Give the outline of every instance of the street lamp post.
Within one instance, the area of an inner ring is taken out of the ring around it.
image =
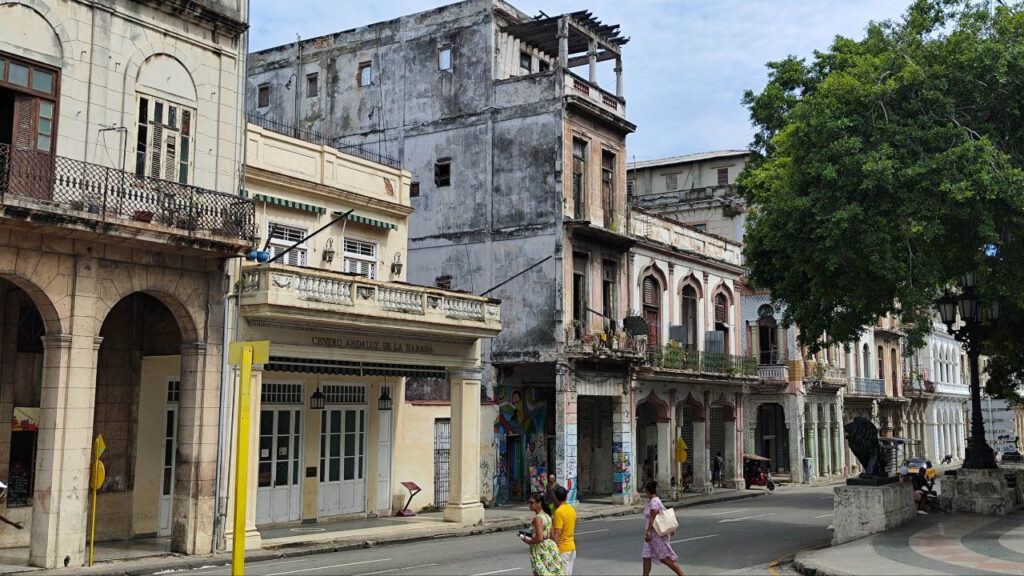
[[[994,300],[983,307],[976,290],[976,273],[972,271],[963,277],[961,293],[957,296],[947,293],[938,303],[941,320],[946,326],[948,333],[961,343],[968,357],[970,376],[971,406],[971,445],[963,467],[970,469],[996,469],[997,467],[992,449],[986,442],[981,404],[981,392],[979,362],[983,343],[990,334],[990,323],[996,320],[999,314],[998,300]],[[958,308],[962,324],[959,328],[955,328]]]

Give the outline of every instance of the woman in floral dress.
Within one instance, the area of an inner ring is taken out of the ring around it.
[[[522,540],[530,547],[530,556],[532,569],[535,576],[564,576],[564,569],[557,545],[550,537],[552,520],[550,516],[550,512],[543,500],[543,495],[534,492],[528,499],[529,509],[536,514],[532,522],[533,532],[533,538],[523,536]]]
[[[649,576],[653,559],[657,559],[680,576],[685,576],[677,562],[678,557],[671,548],[669,539],[671,535],[661,536],[653,528],[656,515],[665,509],[660,499],[657,495],[657,481],[651,480],[645,483],[645,492],[650,501],[644,512],[644,516],[647,521],[647,526],[642,553],[643,563],[643,576]]]

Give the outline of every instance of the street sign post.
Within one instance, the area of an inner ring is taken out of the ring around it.
[[[242,576],[244,572],[244,558],[246,523],[248,472],[251,372],[252,364],[264,364],[269,361],[269,341],[241,341],[229,343],[229,364],[240,366],[238,409],[239,413],[236,449],[236,463],[232,560],[232,576]]]

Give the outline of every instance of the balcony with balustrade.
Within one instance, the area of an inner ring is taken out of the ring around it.
[[[881,398],[885,396],[885,383],[882,379],[854,377],[849,385],[846,391],[847,396],[865,397],[874,398]]]
[[[450,338],[468,338],[495,337],[501,328],[500,301],[478,296],[399,282],[386,282],[345,273],[276,264],[248,264],[243,267],[237,288],[244,317],[293,324],[354,329],[379,329],[391,332]]]
[[[150,243],[160,249],[182,251],[197,250],[222,256],[242,255],[252,246],[255,211],[253,202],[242,197],[166,180],[139,176],[129,172],[34,150],[22,149],[0,143],[0,212],[3,218],[30,226],[60,227],[83,238],[100,234],[126,241],[136,240]]]
[[[846,369],[819,362],[811,361],[804,361],[803,380],[805,387],[812,390],[820,390],[833,392],[848,385],[848,374]]]

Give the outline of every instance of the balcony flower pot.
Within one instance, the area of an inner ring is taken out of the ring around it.
[[[152,211],[134,211],[132,220],[147,223],[151,222],[153,218],[154,214]]]

